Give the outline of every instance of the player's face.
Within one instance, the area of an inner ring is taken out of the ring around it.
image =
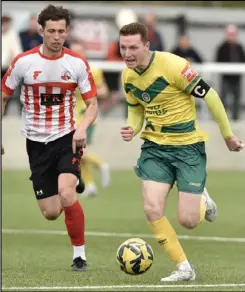
[[[126,64],[130,69],[134,69],[143,65],[148,52],[149,52],[149,42],[145,43],[145,44],[142,42],[140,34],[135,35],[121,36],[120,37],[120,52],[122,57]]]
[[[43,37],[43,42],[45,45],[51,52],[56,53],[60,51],[61,51],[68,34],[68,29],[66,24],[66,20],[62,19],[63,20],[54,21],[50,20],[46,21],[46,24],[44,28],[41,28],[41,33]]]

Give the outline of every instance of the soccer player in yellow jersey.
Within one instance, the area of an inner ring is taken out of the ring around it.
[[[179,194],[178,201],[178,217],[180,224],[189,229],[196,228],[205,218],[210,222],[214,221],[217,214],[216,205],[205,188],[206,176],[206,162],[205,143],[208,135],[199,129],[196,117],[195,98],[202,98],[206,103],[208,108],[218,125],[225,142],[230,151],[240,151],[244,145],[232,133],[226,113],[218,95],[201,77],[190,65],[187,60],[167,52],[155,52],[149,51],[149,46],[147,30],[144,25],[137,23],[132,23],[120,28],[120,48],[121,54],[127,66],[122,73],[122,83],[128,104],[128,114],[127,125],[121,128],[121,134],[124,141],[131,141],[141,130],[146,119],[146,125],[140,136],[144,141],[135,171],[142,181],[142,191],[145,214],[158,242],[173,262],[177,264],[177,269],[169,276],[161,279],[161,281],[171,281],[194,280],[196,276],[193,266],[189,263],[175,232],[173,228],[164,214],[167,196],[172,186],[176,181]]]
[[[92,171],[90,167],[93,166],[100,170],[102,187],[107,187],[110,183],[110,172],[109,165],[105,162],[100,159],[97,155],[93,154],[88,151],[89,145],[91,145],[94,133],[95,127],[95,122],[87,129],[87,143],[88,147],[84,148],[83,156],[81,160],[81,172],[85,185],[85,191],[83,192],[83,196],[92,196],[97,194],[97,188],[94,179]],[[102,70],[91,66],[90,68],[97,90],[97,95],[99,99],[106,99],[109,95],[109,91],[106,83],[104,79]],[[79,124],[83,117],[86,110],[86,106],[80,94],[78,89],[76,92],[76,104],[75,108],[76,114],[76,123]],[[86,43],[82,40],[72,40],[70,46],[71,49],[82,56],[86,56]]]

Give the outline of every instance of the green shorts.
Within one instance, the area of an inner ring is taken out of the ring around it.
[[[179,191],[197,194],[201,194],[204,189],[206,181],[206,162],[205,143],[203,142],[187,145],[174,146],[168,145],[159,145],[150,141],[145,141],[141,148],[141,154],[139,159],[135,168],[135,174],[143,180],[150,180],[158,182],[167,183],[172,186],[177,181],[177,187]]]
[[[93,123],[92,126],[91,124],[87,130],[87,145],[88,145],[92,144],[92,140],[95,128],[95,126]]]

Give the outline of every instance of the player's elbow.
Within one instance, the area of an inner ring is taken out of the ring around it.
[[[109,94],[109,91],[107,86],[106,85],[102,85],[101,87],[97,89],[98,97],[100,99],[104,99],[108,98]]]
[[[97,97],[93,97],[93,98],[86,100],[87,111],[89,111],[91,115],[92,115],[96,118],[98,114],[98,104]]]
[[[2,101],[5,102],[10,98],[10,96],[6,94],[6,93],[2,91]]]

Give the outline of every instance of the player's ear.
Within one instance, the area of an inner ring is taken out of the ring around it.
[[[44,30],[41,26],[39,30],[41,36],[43,37],[43,34]]]
[[[68,26],[66,27],[67,33],[68,35],[70,32],[70,26]]]
[[[148,50],[150,47],[150,42],[148,41],[145,43],[145,46]]]

